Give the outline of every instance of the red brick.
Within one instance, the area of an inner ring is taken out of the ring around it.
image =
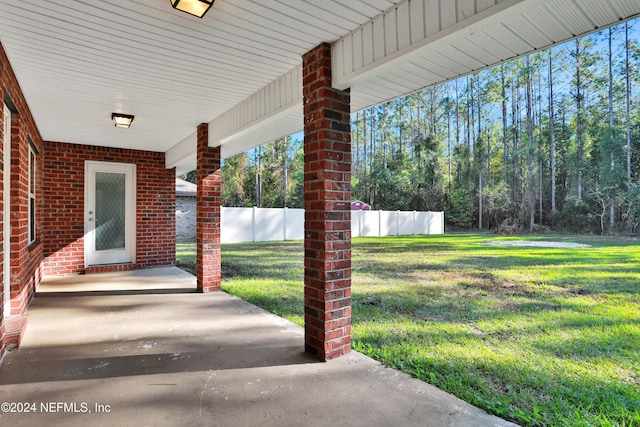
[[[0,206],[5,190],[2,186],[4,172],[11,175],[11,195],[10,216],[12,236],[2,236],[1,241],[10,241],[11,252],[10,257],[10,265],[4,265],[2,253],[3,248],[0,246],[0,287],[3,282],[5,271],[11,270],[10,295],[4,295],[0,300],[0,304],[4,304],[4,298],[11,298],[11,319],[18,319],[24,315],[29,304],[42,277],[42,270],[41,266],[43,246],[40,242],[43,234],[43,224],[42,217],[44,204],[42,198],[43,166],[42,162],[43,142],[14,73],[3,48],[0,43],[0,91],[11,100],[17,111],[12,112],[11,129],[4,129],[4,121],[0,119],[0,145],[4,140],[4,132],[11,132],[11,145],[0,149],[0,162],[5,151],[11,151],[11,163],[3,166],[0,175]],[[35,146],[37,160],[36,181],[36,196],[37,202],[35,215],[36,221],[36,242],[29,245],[28,214],[28,163],[30,142]],[[26,322],[13,322],[8,329],[0,309],[0,358],[9,344],[18,344]],[[0,236],[4,227],[0,226]]]
[[[350,283],[351,271],[350,194],[351,162],[349,105],[350,99],[348,91],[341,91],[331,87],[331,68],[330,45],[322,44],[303,56],[303,89],[305,120],[304,154],[305,158],[304,183],[305,217],[305,349],[325,360],[350,352],[350,329],[351,299]]]
[[[175,170],[165,168],[164,153],[102,147],[55,142],[44,142],[44,177],[46,184],[45,201],[47,208],[44,214],[44,266],[45,274],[50,275],[120,271],[170,265],[175,265]],[[86,160],[97,161],[108,161],[136,164],[136,189],[137,221],[136,260],[134,264],[104,266],[87,268],[84,264],[84,170]],[[48,172],[64,158],[68,176]],[[71,181],[74,185],[68,188]]]
[[[220,291],[221,281],[221,239],[220,235],[221,201],[221,158],[220,147],[208,147],[208,124],[204,123],[197,127],[197,168],[196,177],[197,181],[196,214],[196,236],[197,240],[196,257],[197,286],[199,292]]]

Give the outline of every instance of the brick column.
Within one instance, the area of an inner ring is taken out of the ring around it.
[[[204,123],[197,127],[197,169],[196,228],[197,250],[196,258],[197,280],[197,287],[199,292],[220,291],[221,279],[221,251],[220,220],[221,190],[220,147],[212,148],[208,146],[208,124]]]
[[[4,280],[5,269],[10,267],[4,265],[4,238],[10,238],[10,236],[4,236],[4,221],[9,220],[4,217],[4,174],[9,172],[8,171],[9,166],[3,164],[0,173],[0,217],[3,219],[0,222],[0,286],[2,289],[0,292],[0,361],[5,353],[6,344],[5,339],[4,299],[10,296],[4,296]],[[0,109],[0,128],[3,132],[0,132],[0,162],[4,162],[4,151],[11,148],[4,145],[4,133],[10,131],[4,128],[4,111]],[[0,106],[4,107],[1,102]]]
[[[349,353],[351,349],[351,239],[350,206],[351,155],[350,134],[350,92],[334,89],[331,85],[331,45],[324,43],[303,55],[304,148],[305,268],[304,274],[305,310],[305,347],[308,352],[318,355],[321,360],[327,360]]]

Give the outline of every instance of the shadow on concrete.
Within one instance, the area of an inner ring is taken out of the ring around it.
[[[54,291],[44,292],[36,292],[36,298],[59,298],[82,297],[105,296],[123,296],[146,295],[184,294],[198,293],[197,289],[171,288],[167,289],[147,289],[125,290],[109,290],[87,291],[64,291],[58,292]]]
[[[213,348],[209,351],[202,351],[163,353],[147,353],[136,355],[79,358],[75,359],[45,359],[56,353],[59,349],[47,347],[38,349],[37,353],[41,358],[32,352],[31,363],[29,369],[22,369],[18,372],[5,372],[0,379],[0,385],[103,379],[133,376],[215,371],[322,363],[303,351],[299,345],[293,346],[253,347],[248,344],[243,346],[229,346],[225,348]]]

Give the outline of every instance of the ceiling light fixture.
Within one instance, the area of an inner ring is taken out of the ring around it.
[[[173,8],[190,14],[202,18],[206,14],[213,4],[215,0],[170,0],[171,4]]]
[[[111,117],[114,123],[115,127],[124,128],[129,128],[133,120],[134,120],[134,116],[132,115],[117,113],[112,113]]]

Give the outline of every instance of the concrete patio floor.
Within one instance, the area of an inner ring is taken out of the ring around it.
[[[30,413],[7,413],[5,404],[0,412],[0,425],[41,426],[304,426],[505,426],[512,425],[431,386],[355,352],[327,363],[318,362],[303,351],[304,343],[302,328],[223,292],[201,294],[195,293],[195,277],[176,268],[169,267],[137,271],[49,278],[43,282],[29,311],[29,323],[20,350],[8,353],[0,366],[0,402],[12,403],[12,409]]]

